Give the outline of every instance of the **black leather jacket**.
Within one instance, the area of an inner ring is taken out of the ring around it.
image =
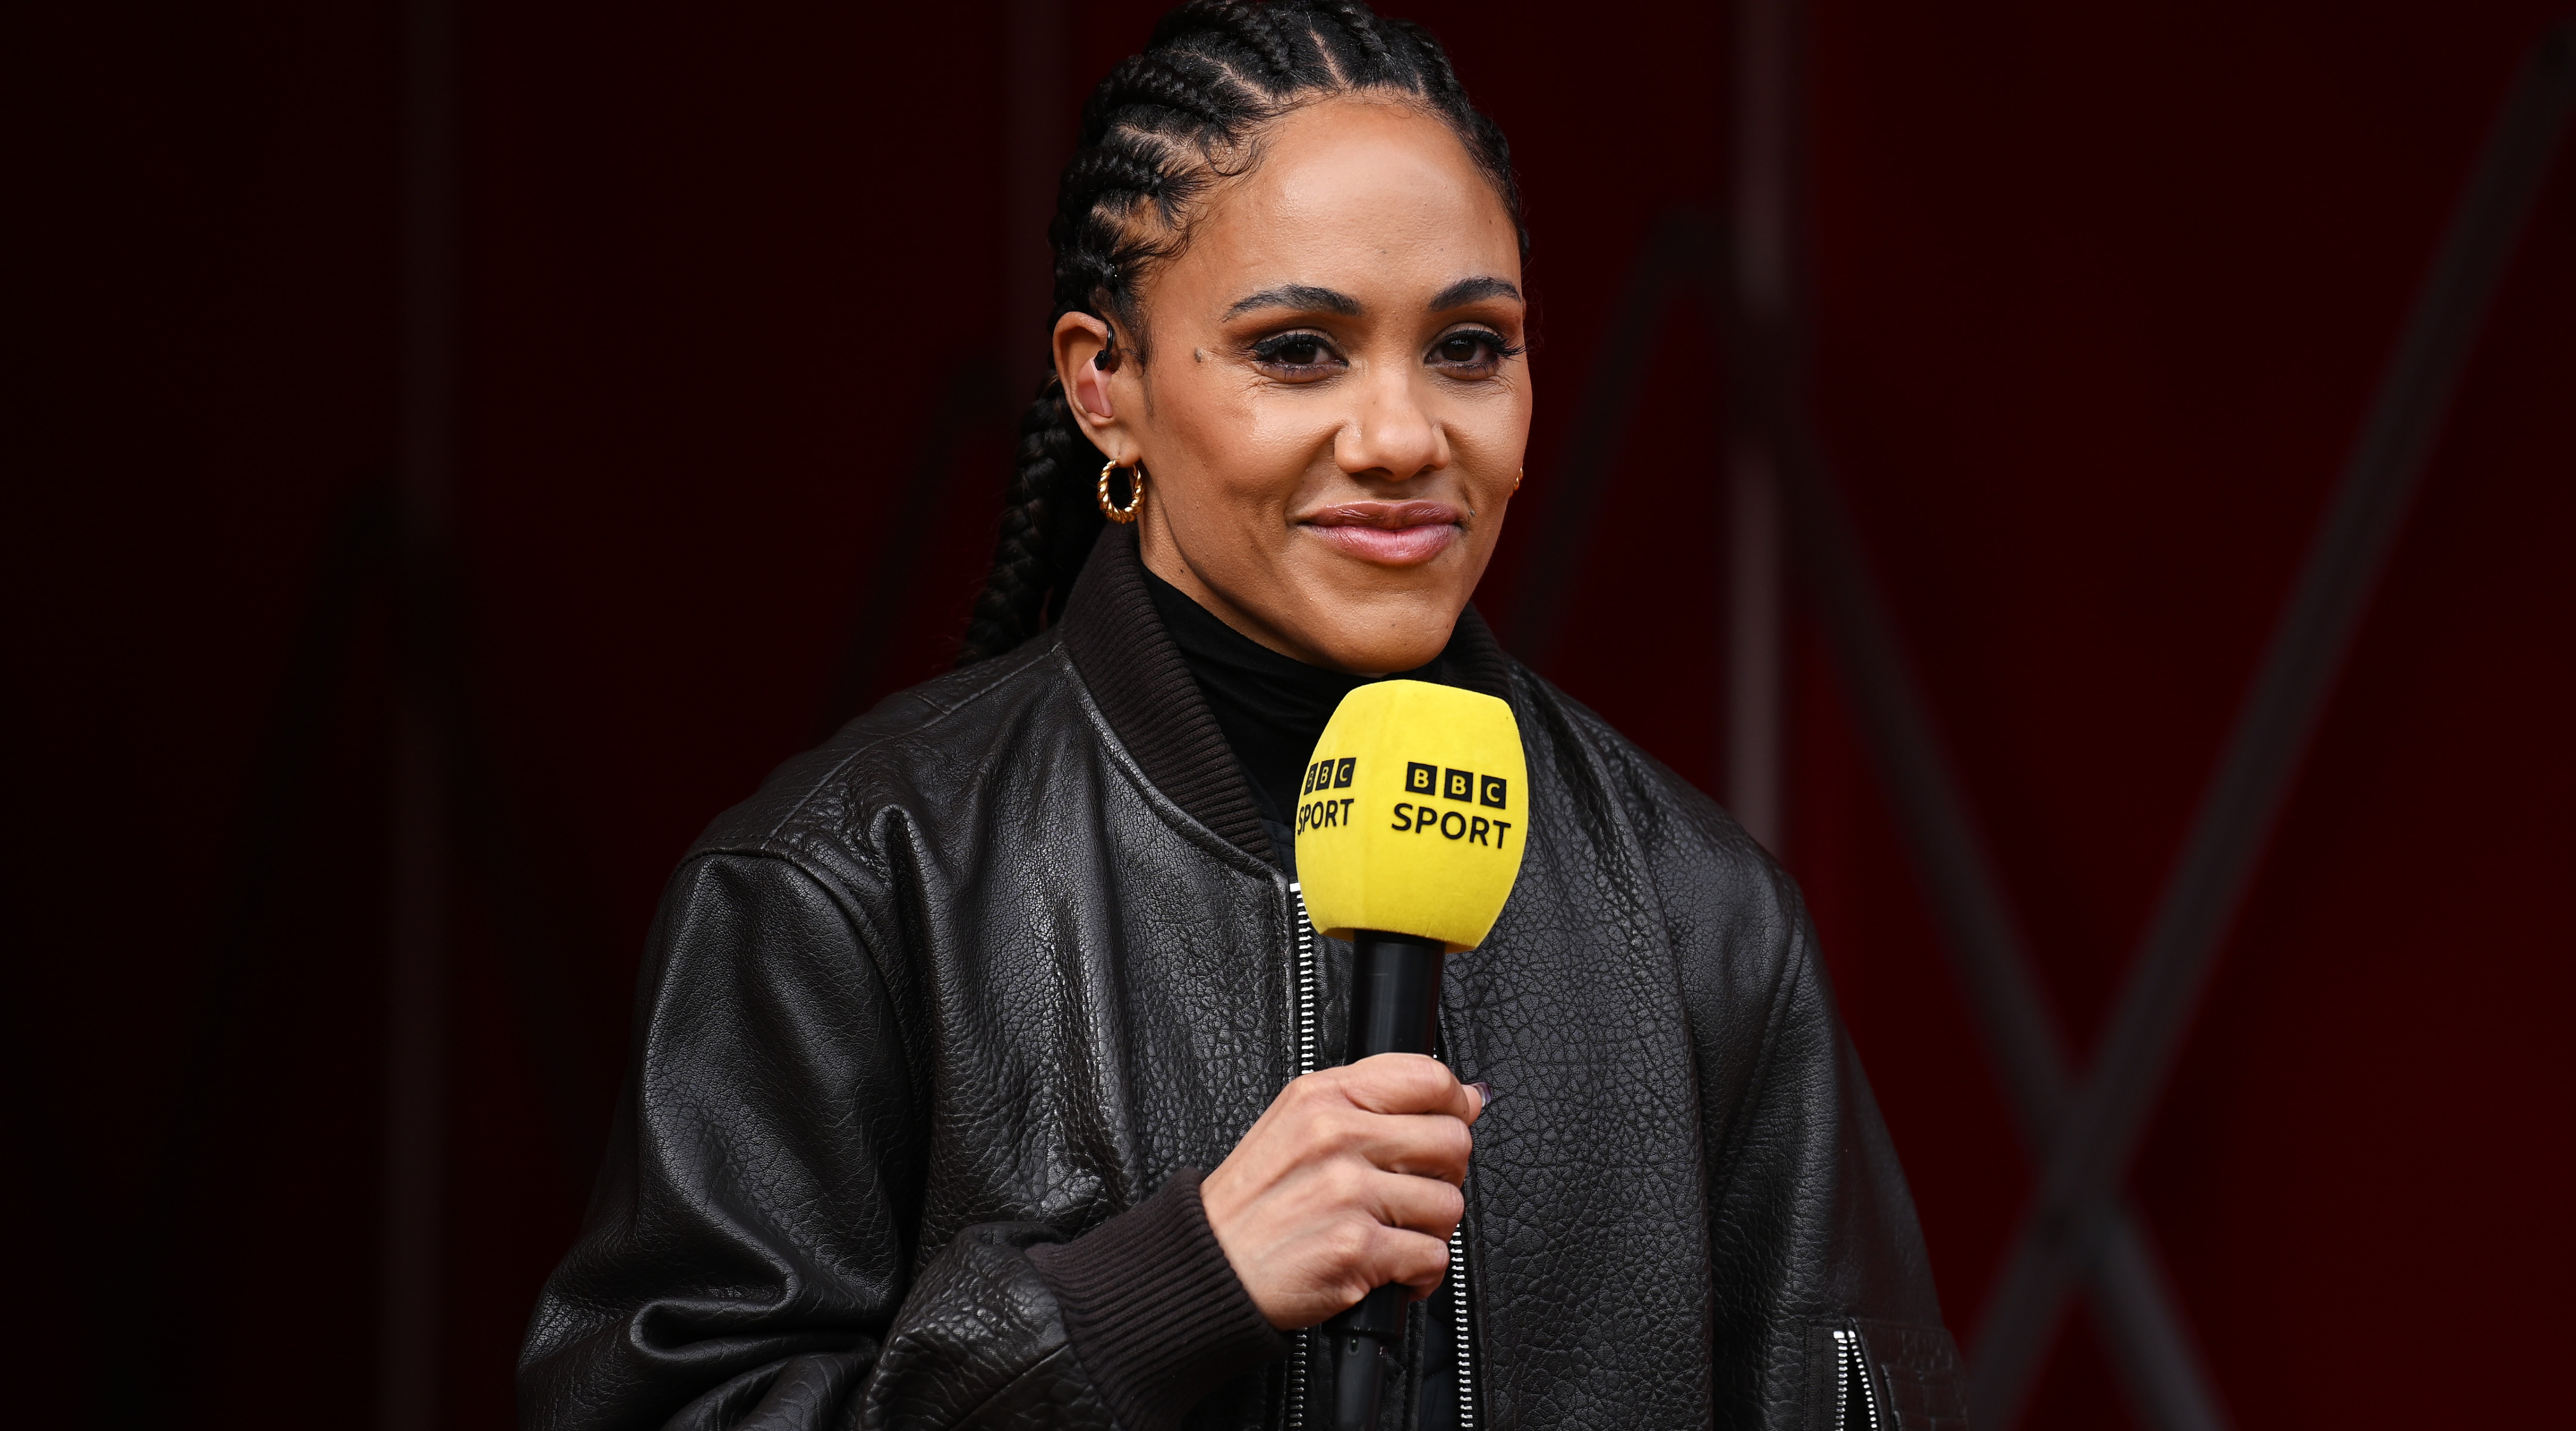
[[[1035,1248],[1138,1223],[1150,1200],[1196,1210],[1192,1169],[1212,1169],[1300,1069],[1337,1062],[1348,947],[1312,937],[1247,786],[1146,596],[1132,532],[1112,529],[1047,637],[886,701],[717,821],[673,876],[642,975],[633,1067],[588,1225],[536,1309],[521,1367],[523,1417],[530,1428],[1108,1426],[1160,1420],[1148,1393],[1095,1376]],[[1445,1347],[1464,1331],[1452,1417],[1489,1427],[1962,1426],[1955,1354],[1941,1323],[1908,1191],[1834,1004],[1795,885],[1717,806],[1499,650],[1470,611],[1441,663],[1446,679],[1508,698],[1527,746],[1533,825],[1514,895],[1485,945],[1449,961],[1438,1026],[1451,1064],[1498,1089],[1477,1130],[1451,1292],[1416,1313],[1411,1347]],[[1310,1350],[1243,1327],[1206,1316],[1224,1382],[1167,1410],[1190,1426],[1322,1431]],[[1386,1397],[1385,1431],[1418,1431],[1426,1399]],[[1167,1208],[1168,1240],[1208,1235]]]

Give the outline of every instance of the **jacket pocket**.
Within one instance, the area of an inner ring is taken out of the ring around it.
[[[1826,1431],[1965,1431],[1968,1425],[1964,1381],[1953,1338],[1941,1328],[1856,1318],[1828,1318],[1809,1321],[1808,1352],[1811,1424]]]

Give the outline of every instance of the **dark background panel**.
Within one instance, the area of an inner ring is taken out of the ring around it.
[[[11,1087],[10,1198],[29,1252],[9,1315],[17,1417],[66,1425],[134,1420],[156,1386],[187,1382],[190,1407],[261,1405],[276,1359],[243,1356],[260,1328],[287,1330],[314,1405],[363,1401],[370,1381],[372,1318],[298,1304],[284,1288],[328,1286],[330,1301],[369,1310],[373,1215],[385,680],[384,604],[345,584],[317,604],[318,553],[361,484],[381,479],[393,392],[391,16],[365,7],[109,5],[13,12],[5,42],[12,174],[8,576],[12,594],[11,967],[20,976],[0,1015]],[[301,790],[290,819],[260,807],[284,783]]]
[[[400,11],[279,3],[86,6],[10,19],[7,90],[30,213],[13,282],[17,749],[12,870],[23,986],[0,1025],[17,1094],[12,1183],[37,1248],[9,1335],[35,1365],[19,1414],[64,1424],[340,1424],[375,1418],[396,595],[386,517],[400,384]],[[437,1402],[421,1425],[508,1424],[510,1363],[536,1288],[576,1225],[622,1061],[634,965],[662,880],[691,835],[834,720],[949,664],[1043,346],[1025,311],[1029,155],[1062,154],[1082,91],[1145,35],[1159,6],[986,2],[910,10],[468,5],[461,11],[459,621]],[[1811,396],[1824,448],[2074,1049],[2097,1034],[2478,147],[2550,4],[1927,8],[1816,0],[1809,13]],[[2571,993],[2556,893],[2569,860],[2576,597],[2566,576],[2576,160],[2561,154],[2498,297],[2396,553],[2143,1152],[2134,1185],[2227,1404],[2240,1422],[2535,1419],[2557,1404],[2534,1350],[2565,1333],[2566,1074],[2551,1022]],[[1586,520],[1544,670],[1688,778],[1723,796],[1727,328],[1687,286],[1654,307],[1641,355],[1614,352],[1619,300],[1660,221],[1726,212],[1733,29],[1725,6],[1422,5],[1510,135],[1529,191],[1539,404],[1526,487],[1479,603],[1506,623],[1549,533]],[[1953,1328],[1974,1328],[2031,1179],[1818,621],[1801,608],[1790,622],[1785,860],[1800,880],[1912,1181]],[[2065,1323],[2027,1425],[2132,1425],[2093,1322]],[[1629,416],[1606,436],[1576,431],[1595,374],[1635,355]],[[1588,512],[1561,477],[1601,458]]]
[[[2576,648],[2576,615],[2560,538],[2576,508],[2563,479],[2576,455],[2565,421],[2576,363],[2561,335],[2576,321],[2576,178],[2565,158],[2531,223],[2387,581],[2142,1168],[2142,1191],[2199,1306],[2222,1374],[2242,1379],[2245,1420],[2299,1416],[2296,1390],[2248,1375],[2266,1300],[2380,1310],[2350,1321],[2352,1345],[2385,1365],[2467,1366],[2477,1357],[2476,1320],[2435,1310],[2459,1303],[2517,1306],[2542,1324],[2557,1316],[2541,1286],[2568,1268],[2569,1245],[2544,1210],[2570,1170],[2563,1107],[2570,1079],[2552,1025],[2576,987],[2566,961],[2541,952],[2567,945],[2557,892],[2572,848],[2564,817],[2576,790],[2560,734],[2576,726],[2576,689],[2565,653]],[[2421,1421],[2520,1414],[2517,1394],[2484,1378],[2391,1377],[2376,1395],[2385,1417]]]
[[[1817,12],[1814,178],[1820,429],[2074,1047],[2098,1032],[2479,145],[2547,7],[2436,11],[2212,7],[2124,19],[1996,6],[1938,13],[1826,5]],[[2559,1325],[2543,1286],[2570,1264],[2534,1202],[2563,1167],[2565,1078],[2527,1012],[2563,995],[2547,866],[2565,861],[2565,754],[2544,731],[2576,695],[2565,659],[2576,607],[2551,535],[2562,498],[2539,473],[2567,469],[2565,318],[2576,169],[2561,152],[2469,369],[2416,508],[2142,1157],[2136,1185],[2230,1410],[2244,1423],[2455,1418],[2524,1404],[2493,1378],[2461,1376],[2487,1306]],[[1904,899],[1906,859],[1828,669],[1799,688],[1789,861],[1813,898],[1850,1018],[1906,1157],[1954,1328],[1974,1328],[2030,1176],[1921,914]],[[2087,1317],[2070,1322],[2027,1425],[2115,1425],[2125,1419]]]

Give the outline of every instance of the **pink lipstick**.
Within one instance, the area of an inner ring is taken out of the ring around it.
[[[1463,535],[1463,510],[1450,504],[1428,501],[1385,502],[1365,501],[1339,504],[1303,519],[1303,524],[1353,557],[1385,565],[1416,565],[1430,560]]]

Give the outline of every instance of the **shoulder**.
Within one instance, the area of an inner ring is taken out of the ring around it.
[[[898,692],[846,725],[828,741],[787,761],[770,775],[756,794],[718,817],[693,845],[690,855],[747,854],[777,856],[839,880],[868,876],[886,857],[890,843],[924,827],[971,823],[988,794],[1037,780],[1033,766],[1054,760],[1083,740],[1082,694],[1056,639],[1046,635],[1008,654]]]

